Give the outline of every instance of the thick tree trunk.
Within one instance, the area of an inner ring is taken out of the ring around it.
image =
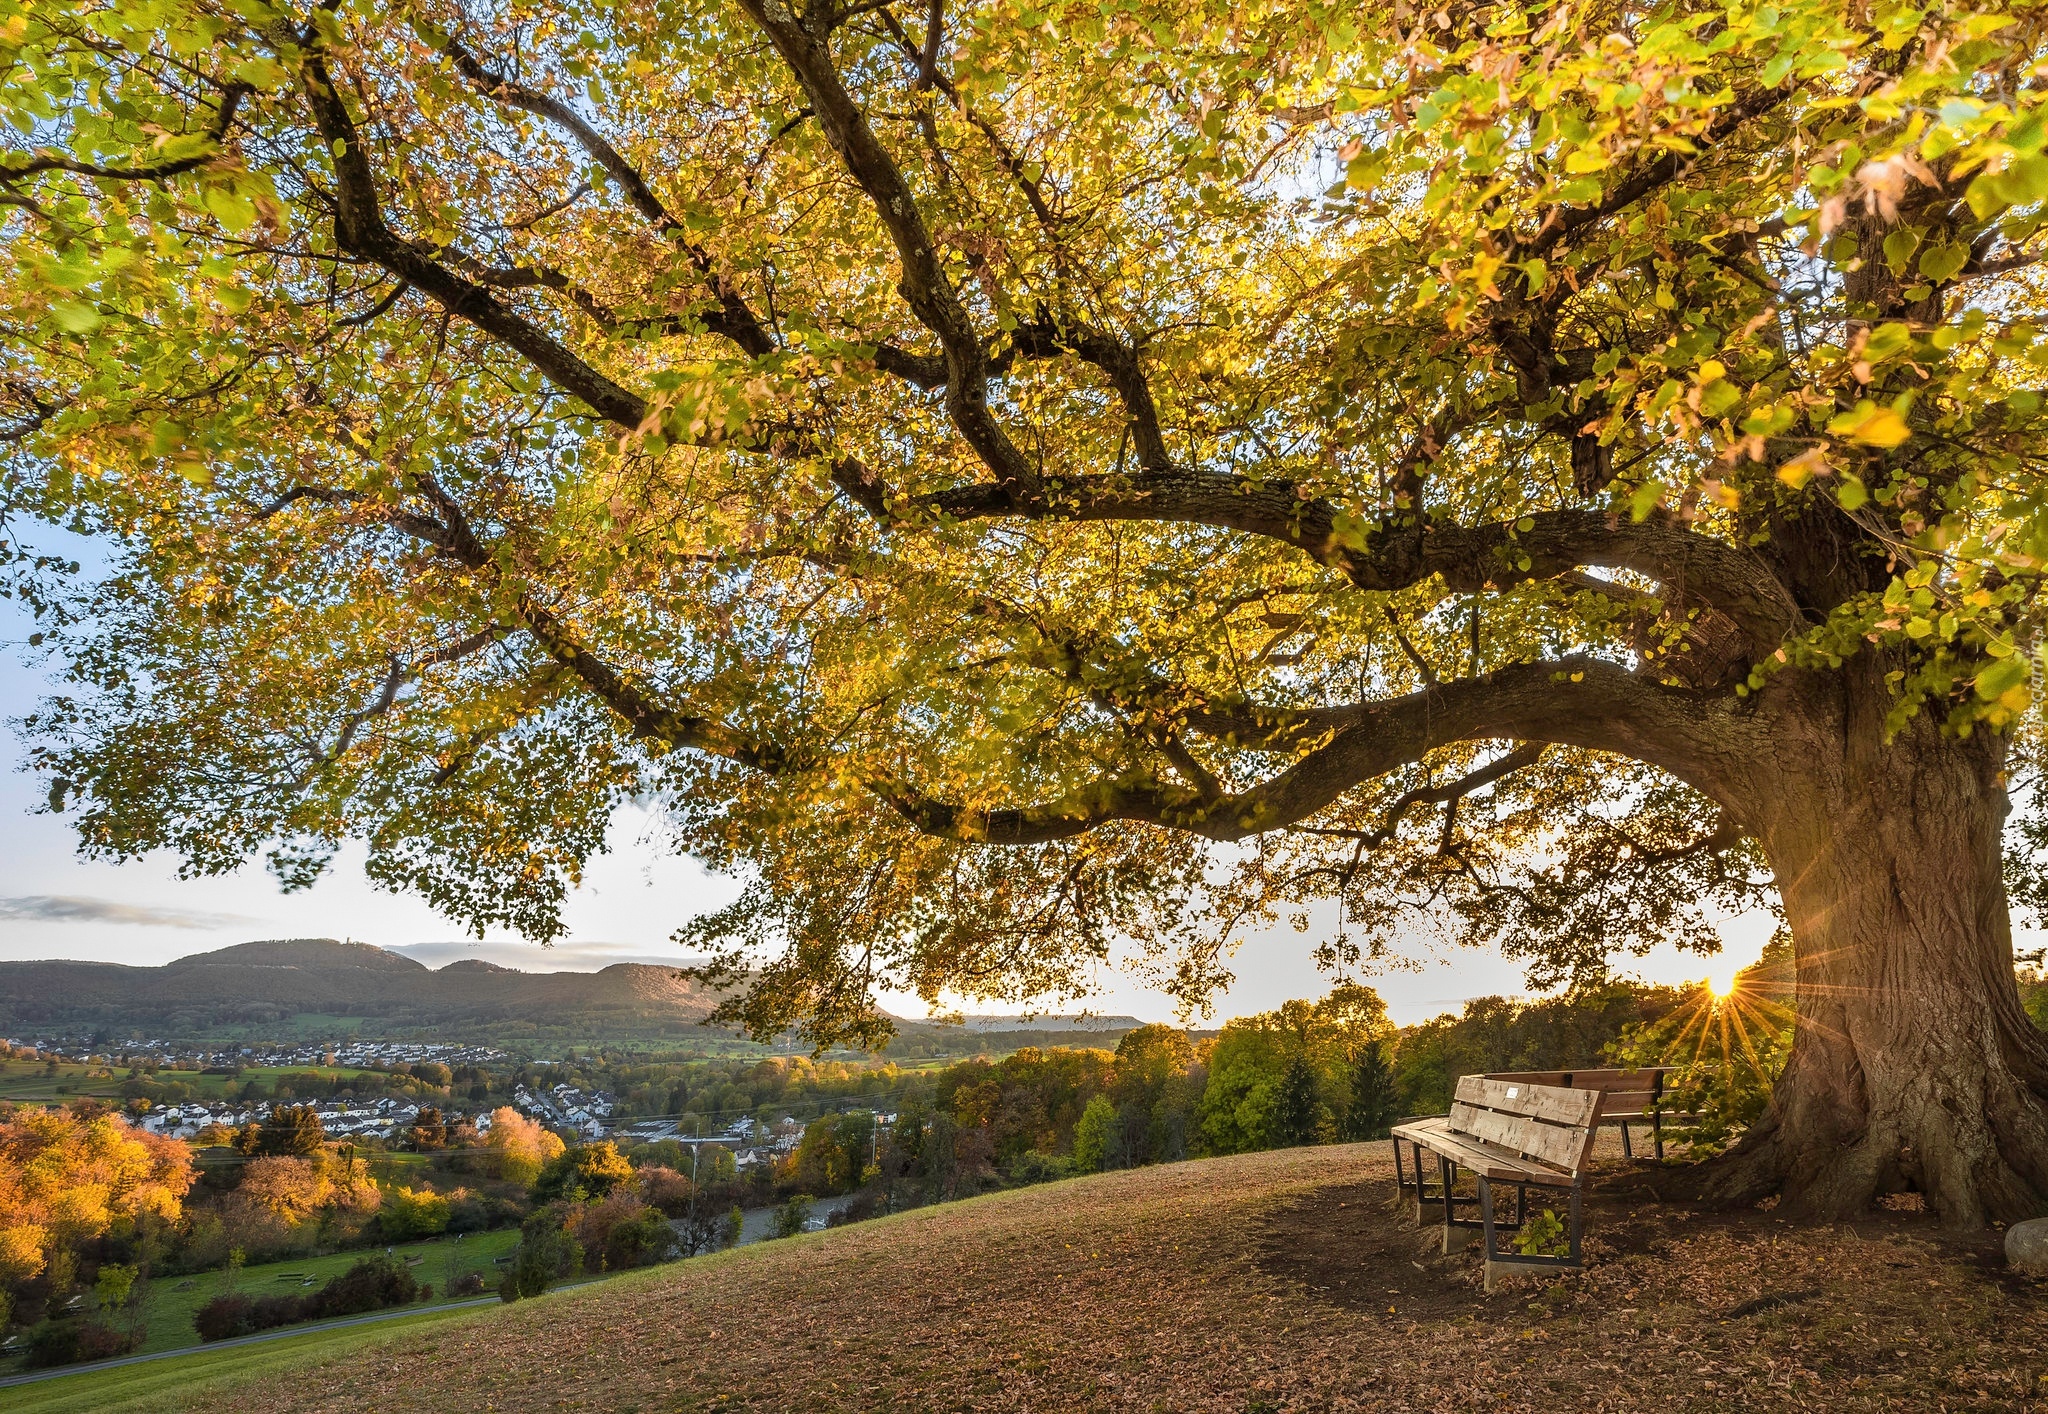
[[[1886,744],[1880,723],[1835,697],[1829,708],[1799,713],[1780,737],[1781,753],[1756,795],[1754,824],[1775,869],[1794,939],[1798,1020],[1793,1054],[1766,1116],[1728,1157],[1715,1185],[1731,1200],[1779,1193],[1789,1210],[1832,1218],[1864,1211],[1880,1193],[1917,1190],[1949,1225],[2016,1220],[2048,1212],[2048,1039],[2032,1026],[2018,1000],[1999,837],[2006,809],[2002,744],[1988,733],[1958,741],[1922,718]]]

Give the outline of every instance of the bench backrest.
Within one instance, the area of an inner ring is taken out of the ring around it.
[[[1600,1111],[1603,1120],[1648,1117],[1665,1092],[1664,1078],[1674,1067],[1648,1067],[1639,1069],[1590,1069],[1571,1071],[1546,1071],[1489,1073],[1485,1078],[1512,1084],[1527,1084],[1599,1091],[1606,1097]]]
[[[1470,1075],[1460,1078],[1448,1128],[1487,1141],[1577,1176],[1591,1151],[1605,1096],[1600,1091],[1503,1080],[1490,1076]]]

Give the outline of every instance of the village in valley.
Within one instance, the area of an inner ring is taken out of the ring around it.
[[[510,1056],[493,1047],[357,1039],[277,1047],[178,1045],[155,1039],[126,1043],[116,1050],[84,1039],[0,1038],[1,1053],[31,1065],[76,1066],[89,1078],[218,1077],[229,1086],[248,1071],[279,1075],[355,1072],[452,1081],[505,1070]],[[306,1109],[316,1116],[327,1138],[345,1142],[370,1140],[402,1148],[422,1121],[446,1131],[488,1136],[494,1105],[471,1109],[458,1100],[441,1101],[390,1095],[355,1096],[347,1093],[331,1097],[153,1102],[131,1098],[125,1106],[135,1127],[163,1137],[197,1143],[232,1141],[234,1134],[266,1122],[280,1105]],[[739,1169],[776,1163],[795,1148],[804,1127],[793,1115],[738,1117],[708,1129],[701,1118],[629,1116],[619,1113],[618,1097],[608,1091],[560,1082],[539,1089],[515,1082],[507,1091],[512,1109],[556,1132],[588,1142],[715,1144],[728,1151]],[[882,1114],[876,1121],[886,1127],[894,1115]]]

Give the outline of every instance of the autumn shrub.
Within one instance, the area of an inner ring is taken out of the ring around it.
[[[583,1246],[586,1264],[613,1271],[657,1263],[674,1254],[677,1243],[676,1235],[660,1212],[629,1192],[619,1191],[598,1202],[582,1206],[571,1213],[571,1234]]]
[[[341,1275],[334,1278],[308,1301],[313,1313],[320,1317],[333,1317],[362,1313],[410,1303],[420,1298],[421,1286],[404,1265],[386,1256],[379,1255],[362,1259]]]
[[[486,1286],[484,1275],[481,1271],[472,1271],[455,1279],[449,1284],[447,1295],[452,1299],[480,1296],[484,1293]]]
[[[533,1194],[536,1201],[601,1199],[632,1181],[634,1175],[630,1165],[611,1140],[565,1150],[545,1165],[534,1182]]]
[[[194,1314],[194,1326],[202,1341],[211,1342],[305,1321],[365,1313],[429,1299],[432,1288],[421,1285],[403,1265],[383,1256],[365,1258],[315,1292],[307,1295],[250,1296],[232,1293],[212,1298]]]
[[[689,1210],[696,1188],[687,1176],[672,1167],[651,1165],[638,1170],[638,1186],[642,1199],[650,1206],[671,1217],[684,1217]]]
[[[142,1326],[119,1327],[97,1320],[57,1320],[44,1322],[31,1330],[25,1341],[24,1367],[30,1370],[113,1358],[136,1350],[147,1337]]]
[[[194,1314],[194,1326],[202,1341],[209,1342],[242,1336],[311,1319],[317,1314],[312,1305],[315,1298],[292,1295],[249,1296],[238,1294],[228,1294],[211,1299]]]
[[[814,1199],[809,1193],[799,1193],[791,1196],[774,1212],[770,1234],[775,1238],[785,1238],[800,1234],[805,1228]]]
[[[1079,1171],[1076,1161],[1069,1157],[1031,1149],[1018,1154],[1004,1170],[1005,1178],[1013,1184],[1027,1185],[1064,1179]]]
[[[140,1224],[175,1225],[183,1216],[183,1201],[193,1182],[191,1151],[185,1144],[135,1129],[119,1116],[23,1108],[0,1116],[0,1296],[74,1263],[79,1253],[99,1239],[129,1237]]]
[[[256,1329],[251,1316],[255,1298],[237,1294],[225,1294],[213,1298],[200,1306],[194,1314],[194,1327],[202,1342],[212,1342],[250,1333]]]
[[[566,1204],[554,1204],[532,1213],[521,1226],[521,1239],[498,1293],[507,1302],[540,1295],[557,1280],[573,1274],[583,1265],[585,1254],[581,1242],[564,1227],[569,1214]]]
[[[379,1214],[379,1225],[387,1241],[400,1242],[440,1233],[450,1227],[451,1207],[449,1198],[430,1189],[396,1186],[385,1190]]]
[[[536,1180],[544,1166],[563,1153],[566,1146],[560,1138],[511,1107],[501,1107],[493,1112],[485,1146],[496,1157],[498,1174],[505,1181],[527,1186]]]

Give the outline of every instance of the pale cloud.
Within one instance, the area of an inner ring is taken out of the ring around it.
[[[92,897],[27,895],[0,898],[0,920],[27,922],[78,922],[211,931],[247,925],[260,921],[240,915],[175,908],[130,904]]]

